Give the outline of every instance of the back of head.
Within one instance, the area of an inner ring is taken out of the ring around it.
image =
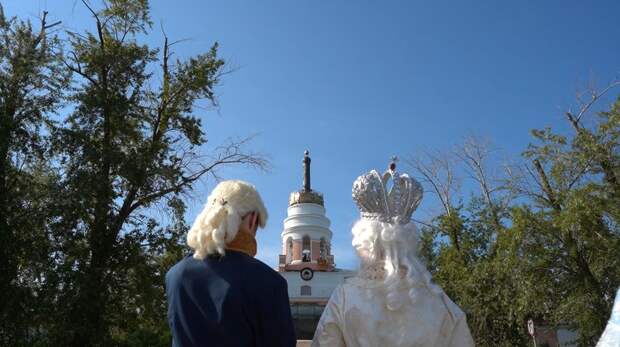
[[[204,259],[207,255],[216,254],[224,254],[226,244],[232,241],[238,233],[242,217],[251,212],[258,212],[258,224],[262,229],[266,225],[268,214],[261,198],[255,187],[246,182],[235,180],[230,180],[219,183],[211,193],[204,208],[195,220],[187,235],[187,243],[194,251],[194,259]]]
[[[394,162],[383,175],[373,170],[361,176],[354,182],[352,194],[362,217],[353,227],[353,245],[360,257],[361,267],[358,278],[364,280],[383,281],[386,305],[389,310],[397,310],[408,302],[414,302],[421,292],[442,293],[441,289],[431,282],[431,275],[417,257],[418,237],[417,229],[411,221],[411,216],[421,201],[423,193],[421,185],[414,179],[405,174],[397,173]],[[391,179],[392,187],[388,189],[388,183]]]
[[[382,281],[385,297],[385,305],[390,310],[397,310],[405,304],[416,301],[421,292],[428,292],[434,294],[442,293],[441,288],[432,283],[431,275],[417,256],[418,238],[417,229],[413,223],[402,224],[398,223],[390,223],[362,218],[356,222],[352,229],[353,237],[353,245],[360,259],[360,268],[358,276],[361,280]]]

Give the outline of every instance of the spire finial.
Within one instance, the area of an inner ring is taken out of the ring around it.
[[[311,160],[309,156],[309,151],[305,150],[304,154],[303,165],[304,169],[303,186],[303,190],[306,191],[311,191],[310,168]]]
[[[389,170],[391,171],[395,171],[396,169],[396,164],[399,159],[396,155],[394,155],[391,157],[391,161],[389,165]]]

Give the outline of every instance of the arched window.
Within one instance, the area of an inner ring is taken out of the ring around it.
[[[311,241],[309,235],[304,235],[302,241],[302,261],[305,262],[309,262],[311,261],[310,257],[311,253]]]
[[[307,285],[303,285],[302,287],[301,285],[301,296],[310,296],[312,295],[311,291],[311,287]]]
[[[289,264],[292,262],[293,248],[293,244],[292,237],[289,237],[286,242],[286,263]]]
[[[327,245],[326,241],[324,237],[321,237],[319,245],[320,254],[320,258],[322,259],[326,259],[327,257]]]

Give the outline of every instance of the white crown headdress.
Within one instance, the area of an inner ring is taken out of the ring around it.
[[[412,213],[416,210],[423,196],[423,190],[420,183],[406,174],[401,174],[396,171],[395,157],[383,175],[374,170],[358,177],[354,182],[352,190],[352,196],[358,207],[362,218],[389,223],[405,224],[410,222]],[[390,177],[392,180],[392,187],[388,191],[388,184]]]

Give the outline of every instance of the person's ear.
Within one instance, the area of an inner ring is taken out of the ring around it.
[[[250,213],[249,213],[242,217],[242,219],[241,223],[243,228],[247,228],[248,231],[252,230],[253,218],[252,214]]]
[[[258,213],[256,212],[252,212],[252,226],[251,228],[255,230],[258,228]]]

